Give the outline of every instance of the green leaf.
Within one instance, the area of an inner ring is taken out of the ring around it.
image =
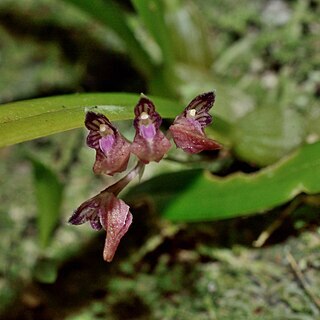
[[[302,116],[293,110],[286,108],[274,108],[270,106],[256,109],[246,115],[238,121],[232,133],[233,141],[236,154],[244,160],[255,164],[261,166],[269,165],[277,161],[303,143],[305,134],[304,123]]]
[[[179,5],[179,1],[165,1],[166,9],[166,18],[168,33],[169,38],[170,36],[170,45],[171,49],[174,53],[175,59],[181,63],[186,64],[193,67],[197,67],[201,69],[211,69],[213,61],[213,56],[211,48],[211,44],[214,39],[208,35],[210,35],[209,28],[201,12],[195,3],[191,1],[186,2],[183,6]],[[175,65],[176,68],[179,65]]]
[[[33,166],[33,170],[35,194],[37,202],[37,211],[38,209],[37,220],[40,246],[44,248],[49,244],[53,231],[56,226],[59,219],[62,200],[63,188],[63,184],[59,180],[55,172],[38,160],[28,156]]]
[[[0,147],[6,146],[25,141],[76,128],[83,127],[85,108],[95,108],[99,112],[104,113],[108,116],[110,120],[124,120],[133,119],[133,108],[139,100],[139,95],[119,93],[96,93],[92,94],[77,94],[58,96],[28,100],[16,102],[0,105]],[[165,99],[154,97],[150,97],[155,103],[160,114],[165,118],[173,118],[182,111],[182,107],[176,102]]]
[[[150,58],[135,37],[127,22],[127,18],[124,12],[116,2],[110,0],[106,1],[98,0],[64,0],[65,2],[70,3],[76,6],[80,9],[85,12],[116,32],[119,37],[123,40],[126,46],[128,54],[132,59],[135,64],[140,70],[143,73],[148,77],[152,75],[153,66]]]
[[[158,44],[162,52],[163,58],[163,63],[170,66],[173,62],[173,53],[172,49],[170,45],[169,33],[166,26],[164,16],[164,10],[162,1],[158,0],[151,0],[147,1],[143,0],[132,0],[133,5],[138,13],[140,18],[149,32],[153,37]]]
[[[128,192],[127,199],[132,202],[139,201],[144,198],[150,201],[165,218],[176,221],[201,221],[222,219],[258,213],[271,209],[275,206],[283,204],[302,192],[309,194],[320,193],[320,142],[310,145],[306,145],[288,157],[279,162],[256,173],[250,174],[237,173],[224,178],[214,176],[209,173],[198,170],[191,170],[161,175],[137,186]]]
[[[142,21],[145,28],[158,45],[162,55],[161,64],[157,66],[153,73],[151,79],[150,77],[149,90],[154,94],[169,97],[174,97],[178,96],[176,91],[177,77],[175,71],[175,64],[174,49],[171,41],[170,32],[165,22],[165,10],[163,1],[159,0],[151,0],[147,1],[143,0],[133,0],[131,1],[139,15],[139,19]]]
[[[47,259],[43,258],[38,260],[33,270],[33,275],[36,280],[42,283],[52,284],[56,281],[58,274],[58,267],[57,262],[52,259]]]

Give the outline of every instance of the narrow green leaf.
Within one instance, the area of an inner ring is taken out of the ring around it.
[[[173,62],[173,51],[170,45],[169,33],[165,24],[163,2],[158,0],[151,0],[147,1],[143,0],[132,0],[133,5],[138,13],[140,18],[151,35],[155,40],[158,44],[161,50],[163,57],[163,64],[170,66]]]
[[[0,147],[6,146],[60,132],[76,128],[83,127],[85,109],[90,108],[97,107],[97,111],[104,113],[108,116],[110,120],[124,120],[133,119],[133,108],[139,99],[139,95],[119,93],[95,93],[93,94],[77,94],[58,96],[21,101],[0,105]],[[154,97],[150,97],[155,103],[160,114],[165,118],[173,118],[182,111],[182,107],[176,102],[165,99]]]
[[[127,48],[128,55],[130,56],[137,67],[148,77],[152,75],[153,66],[150,58],[146,52],[135,37],[127,22],[126,16],[124,12],[116,2],[110,0],[106,1],[98,0],[64,0],[65,2],[70,3],[76,6],[80,9],[110,28],[123,40]]]
[[[162,215],[166,218],[177,221],[201,221],[222,219],[258,213],[272,208],[288,201],[300,193],[314,194],[320,192],[320,142],[310,145],[306,145],[278,163],[252,174],[237,173],[225,178],[216,177],[207,172],[199,170],[192,170],[161,175],[141,184],[130,190],[127,199],[133,202],[142,198],[147,198],[152,201]]]
[[[37,221],[39,236],[39,240],[41,247],[45,248],[49,244],[53,231],[57,224],[60,215],[61,201],[62,203],[63,184],[59,180],[56,174],[48,167],[36,159],[29,157],[33,166],[35,195],[37,202]]]
[[[202,69],[211,69],[213,61],[213,56],[210,44],[213,39],[210,35],[209,26],[207,25],[203,15],[195,3],[196,2],[190,1],[186,2],[183,6],[179,5],[179,1],[165,1],[166,11],[166,19],[168,30],[168,34],[170,38],[170,49],[173,51],[175,59],[180,63],[195,67]]]

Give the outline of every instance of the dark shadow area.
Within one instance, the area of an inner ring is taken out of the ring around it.
[[[26,284],[17,300],[1,315],[1,319],[14,320],[59,320],[90,305],[94,302],[106,299],[113,292],[108,292],[107,285],[114,278],[120,276],[134,279],[136,273],[146,269],[152,272],[159,264],[159,258],[164,254],[169,257],[168,266],[181,264],[181,253],[195,251],[203,245],[215,248],[232,248],[236,246],[252,247],[253,241],[274,221],[278,219],[285,206],[277,208],[265,214],[248,217],[213,222],[188,224],[172,237],[165,237],[156,249],[148,253],[132,266],[132,272],[126,274],[119,268],[120,264],[126,261],[130,255],[139,250],[149,238],[161,233],[158,216],[154,214],[148,205],[140,205],[138,209],[133,208],[134,222],[119,247],[114,261],[109,264],[103,261],[102,254],[105,233],[102,232],[83,248],[79,254],[64,262],[59,268],[57,280],[52,284],[44,284],[36,281]],[[310,206],[306,208],[305,206],[298,209],[285,219],[281,225],[271,234],[264,247],[268,248],[283,242],[290,237],[296,237],[303,232],[316,229],[319,225],[318,208]],[[130,299],[120,300],[111,306],[115,319],[148,319],[149,309],[133,291]],[[174,189],[179,187],[182,178],[178,176],[167,188]],[[200,263],[212,262],[212,258],[201,254],[196,260]],[[191,272],[195,261],[183,262],[185,272]],[[306,222],[304,226],[299,229],[295,228],[299,220]],[[186,182],[191,182],[196,173],[191,171]],[[98,315],[104,318],[105,314]]]
[[[137,92],[146,91],[146,82],[133,66],[126,55],[108,48],[88,33],[78,29],[60,26],[53,22],[47,21],[34,21],[29,15],[18,15],[22,13],[17,12],[11,13],[9,9],[8,12],[0,13],[0,23],[3,28],[17,39],[30,39],[44,46],[51,43],[56,43],[61,51],[61,56],[70,64],[75,66],[80,63],[85,71],[82,78],[79,83],[69,88],[51,88],[47,92],[45,88],[32,98],[71,93],[76,91],[95,92]],[[43,58],[39,52],[38,58],[40,62]]]

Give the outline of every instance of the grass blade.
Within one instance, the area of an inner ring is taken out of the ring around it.
[[[47,247],[51,239],[53,231],[57,224],[60,216],[60,210],[62,201],[63,185],[59,180],[55,172],[38,160],[34,158],[29,157],[33,167],[34,184],[36,200],[37,200],[37,211],[38,209],[37,220],[40,246],[43,248]]]
[[[163,63],[169,67],[173,62],[173,51],[170,45],[169,35],[167,28],[165,24],[164,16],[163,3],[158,0],[152,0],[148,1],[142,0],[132,0],[133,5],[138,13],[140,18],[149,32],[153,37],[158,44],[162,52],[163,58]]]

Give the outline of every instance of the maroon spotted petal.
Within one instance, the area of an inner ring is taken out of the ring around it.
[[[132,222],[132,215],[129,210],[129,206],[122,200],[119,199],[112,194],[111,195],[107,204],[105,208],[101,213],[101,223],[103,227],[106,231],[106,236],[105,245],[103,253],[104,260],[108,262],[112,261],[113,258],[121,239],[125,234],[128,230]]]
[[[86,113],[85,126],[90,130],[87,139],[87,145],[96,150],[96,160],[93,169],[96,174],[104,174],[111,175],[126,170],[130,155],[130,144],[119,132],[104,115],[91,112]]]
[[[212,117],[209,113],[209,111],[212,107],[215,100],[215,96],[214,92],[207,92],[199,95],[191,101],[185,109],[175,120],[169,129],[175,143],[177,147],[182,149],[186,152],[191,154],[198,153],[204,150],[211,150],[220,149],[221,145],[215,141],[210,139],[205,135],[204,128],[212,122]]]
[[[79,225],[89,221],[93,229],[97,230],[101,230],[102,228],[99,215],[102,202],[102,198],[100,194],[86,201],[78,207],[68,221],[70,223],[74,225]]]

